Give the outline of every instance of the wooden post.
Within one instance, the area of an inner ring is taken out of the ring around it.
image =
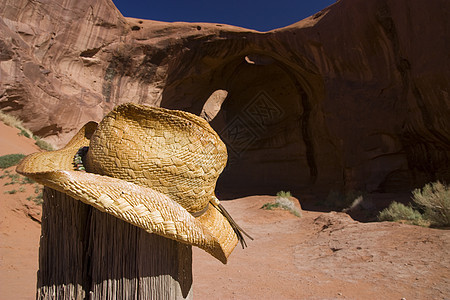
[[[37,299],[192,299],[192,249],[190,245],[186,245],[154,234],[150,234],[139,228],[125,222],[61,193],[46,187],[44,191],[44,197],[41,238],[40,242]]]

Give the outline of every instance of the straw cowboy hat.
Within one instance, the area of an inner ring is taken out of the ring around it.
[[[60,150],[35,153],[26,157],[17,168],[17,172],[29,177],[44,185],[61,192],[150,232],[201,248],[224,263],[239,240],[245,245],[240,228],[232,219],[214,195],[215,184],[226,163],[227,157],[226,147],[217,134],[204,119],[190,113],[127,103],[116,107],[98,124],[90,121],[79,131],[65,147]]]

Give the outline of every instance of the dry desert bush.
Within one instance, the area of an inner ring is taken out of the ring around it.
[[[407,206],[403,204],[395,202],[391,203],[389,207],[380,212],[377,218],[381,221],[406,221],[409,223],[416,225],[429,225],[439,227],[446,227],[450,226],[450,191],[449,186],[439,181],[427,184],[421,189],[416,189],[411,193],[413,194],[412,199],[414,205],[417,209],[412,206]]]
[[[13,116],[0,111],[0,121],[11,127],[14,127],[20,130],[19,136],[20,135],[22,135],[28,138],[31,138],[35,140],[35,144],[41,149],[50,151],[53,150],[53,146],[48,143],[32,133],[32,132],[23,125],[22,121],[17,118]]]
[[[260,208],[270,210],[276,208],[280,208],[288,211],[298,217],[301,217],[301,213],[300,211],[295,205],[292,199],[291,198],[292,196],[290,192],[281,191],[277,193],[274,203],[266,203]]]
[[[418,205],[424,210],[424,217],[431,222],[431,225],[438,226],[450,226],[450,189],[448,185],[444,184],[439,181],[427,184],[421,189],[415,189],[413,192],[413,201]]]

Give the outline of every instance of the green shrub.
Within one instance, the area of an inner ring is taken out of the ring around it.
[[[267,202],[269,203],[266,203],[261,207],[262,209],[271,210],[275,208],[279,208],[280,206],[280,204],[278,203],[273,203]]]
[[[30,134],[25,130],[20,128],[19,127],[20,133],[18,135],[20,136],[24,136],[28,138],[31,138]]]
[[[0,120],[4,122],[7,126],[14,127],[20,130],[19,136],[20,135],[22,135],[28,138],[31,138],[35,140],[35,144],[41,149],[49,151],[54,150],[53,146],[50,144],[44,141],[39,137],[34,135],[33,134],[30,130],[26,129],[23,124],[22,121],[15,117],[0,111]]]
[[[276,195],[279,199],[280,197],[283,198],[290,198],[292,197],[292,193],[291,195],[290,191],[279,191],[279,193],[278,191]]]
[[[41,192],[42,190],[42,186],[36,183],[34,186],[34,193],[37,194]]]
[[[11,180],[9,183],[5,183],[4,185],[12,184],[16,184],[20,182],[19,181],[20,177],[22,176],[16,173],[8,173],[7,177]]]
[[[25,128],[21,120],[18,119],[18,118],[0,111],[0,120],[10,127],[14,127],[20,130],[19,136],[20,135],[22,135],[30,139],[33,135],[31,131]]]
[[[54,150],[53,146],[45,141],[39,138],[36,138],[35,140],[35,144],[41,149],[48,151],[50,151]]]
[[[28,177],[24,177],[23,175],[21,182],[21,184],[32,184],[36,182],[32,179]]]
[[[298,217],[301,217],[301,213],[295,206],[294,202],[290,199],[292,196],[290,192],[281,191],[279,192],[278,192],[274,203],[267,203],[265,204],[261,207],[262,209],[271,210],[275,208],[280,208],[288,211]]]
[[[4,169],[13,166],[17,165],[25,156],[24,154],[7,154],[9,155],[0,156],[0,168]]]
[[[36,203],[34,204],[41,205],[43,202],[43,192],[41,191],[35,198],[33,201]]]
[[[412,224],[417,225],[423,225],[423,218],[420,212],[416,210],[411,207],[405,205],[394,201],[385,209],[379,213],[378,218],[379,221],[407,221]]]
[[[4,170],[2,175],[0,175],[0,179],[2,179],[6,177],[10,177],[11,172],[8,170]]]
[[[43,194],[42,192],[40,193],[36,196],[35,197],[31,196],[27,197],[26,200],[31,201],[33,201],[35,204],[40,205],[43,203]]]
[[[450,226],[450,190],[449,186],[438,181],[433,183],[427,184],[421,189],[415,189],[413,192],[413,201],[424,209],[424,214],[425,218],[429,220],[432,225],[439,226]]]
[[[8,194],[16,194],[17,192],[17,190],[12,190],[10,191],[6,191],[3,193]]]
[[[24,127],[23,126],[22,121],[21,122],[18,118],[11,115],[7,114],[2,111],[0,111],[0,120],[10,127],[15,127],[19,129],[19,130]]]

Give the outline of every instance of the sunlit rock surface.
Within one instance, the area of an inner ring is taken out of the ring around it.
[[[35,133],[60,146],[64,144],[87,121],[99,119],[116,105],[129,101],[198,113],[215,111],[210,122],[228,146],[230,162],[219,180],[217,191],[219,196],[228,197],[238,194],[273,193],[280,190],[326,192],[331,189],[389,192],[403,191],[436,179],[450,181],[450,113],[449,2],[445,0],[427,2],[403,0],[371,1],[341,0],[313,16],[287,27],[264,33],[221,24],[171,23],[124,18],[110,0],[84,0],[50,1],[2,0],[0,4],[0,109],[20,117]],[[204,105],[216,90],[223,90],[218,97],[221,103]]]

